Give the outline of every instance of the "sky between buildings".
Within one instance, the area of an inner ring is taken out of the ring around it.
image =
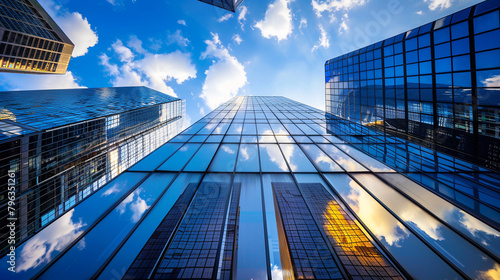
[[[66,75],[0,74],[0,91],[14,90],[144,85],[160,91],[186,100],[188,123],[194,122],[226,100],[237,95],[273,95],[284,96],[324,110],[324,62],[329,59],[398,34],[480,2],[479,0],[245,0],[234,14],[194,0],[38,0],[75,44],[75,50]]]

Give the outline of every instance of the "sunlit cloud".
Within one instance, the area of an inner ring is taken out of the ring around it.
[[[242,30],[244,30],[244,25],[246,21],[246,15],[248,14],[248,10],[246,6],[242,6],[242,5],[238,7],[239,13],[237,18],[239,23]]]
[[[428,6],[430,10],[432,10],[441,9],[439,10],[450,8],[453,2],[453,0],[424,0],[424,2],[428,3]]]
[[[328,34],[327,33],[324,29],[322,25],[320,23],[319,27],[320,31],[320,36],[319,40],[313,47],[311,51],[313,52],[320,47],[328,48],[330,47],[330,43]]]
[[[486,271],[480,273],[481,278],[479,279],[491,280],[500,279],[500,265],[497,263],[495,263],[493,268],[490,269]]]
[[[82,227],[87,225],[80,220],[75,222],[72,218],[74,213],[74,208],[54,221],[51,225],[47,227],[29,240],[24,246],[20,254],[18,262],[17,272],[20,272],[35,268],[44,263],[50,262],[53,256],[54,251],[62,251],[74,240],[83,233]]]
[[[184,20],[178,20],[177,23],[181,25],[187,26],[186,21]]]
[[[240,90],[248,83],[244,66],[233,56],[229,52],[227,48],[223,46],[217,34],[212,33],[212,40],[206,40],[207,48],[201,55],[201,59],[213,58],[213,64],[205,71],[206,77],[202,87],[202,94],[198,97],[202,98],[210,109],[214,109],[221,104],[231,98],[237,95]]]
[[[187,38],[183,37],[180,30],[176,30],[173,34],[168,34],[167,39],[167,44],[171,45],[172,44],[176,44],[181,47],[186,47],[188,46],[190,42]]]
[[[232,38],[233,41],[238,45],[240,45],[243,40],[241,38],[239,34],[234,34]]]
[[[292,21],[292,13],[290,7],[290,0],[276,0],[271,4],[269,5],[263,20],[259,21],[254,26],[259,29],[263,37],[269,39],[275,37],[278,41],[287,39],[292,32],[293,28]]]
[[[74,75],[71,71],[67,71],[64,75],[57,75],[51,74],[47,75],[31,74],[5,73],[0,73],[0,84],[10,90],[31,90],[54,89],[82,88],[85,86],[80,85],[79,78]]]
[[[114,53],[110,56],[104,53],[99,56],[100,63],[111,78],[111,83],[115,86],[138,86],[140,85],[147,86],[173,96],[177,96],[173,89],[166,84],[174,81],[178,84],[182,84],[186,80],[196,77],[196,68],[192,63],[190,54],[181,52],[177,50],[170,53],[162,53],[156,54],[142,49],[142,43],[137,37],[132,37],[131,44],[132,48],[125,46],[119,39],[114,42],[110,50]],[[112,63],[113,56],[118,57],[119,63]],[[138,52],[143,50],[143,53]]]
[[[98,35],[92,28],[87,19],[77,12],[71,12],[64,8],[63,5],[57,3],[57,1],[49,0],[40,0],[39,2],[69,38],[75,46],[71,57],[79,57],[85,55],[88,51],[89,48],[95,46],[98,42]]]
[[[500,87],[500,75],[495,75],[495,76],[488,78],[487,78],[480,82],[485,86],[483,87]]]
[[[220,23],[228,20],[233,17],[233,14],[229,13],[226,14],[218,19],[216,20]]]

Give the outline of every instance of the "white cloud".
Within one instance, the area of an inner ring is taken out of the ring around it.
[[[286,39],[291,34],[293,29],[292,20],[292,14],[289,5],[291,1],[289,0],[276,0],[271,4],[269,5],[265,15],[264,19],[256,23],[255,26],[257,28],[261,31],[263,37],[269,39],[275,36],[278,41]]]
[[[98,41],[97,33],[93,30],[87,19],[77,12],[70,12],[62,7],[64,6],[57,4],[51,0],[39,0],[40,3],[54,20],[70,39],[75,46],[71,57],[77,57],[85,55],[88,51],[89,48],[95,46]]]
[[[320,31],[320,36],[319,40],[313,47],[311,51],[314,51],[320,47],[328,48],[330,47],[330,43],[328,34],[327,33],[324,29],[322,25],[321,24],[319,25]]]
[[[299,28],[300,29],[307,27],[307,19],[303,17],[302,17],[300,21]]]
[[[142,46],[142,41],[138,39],[136,35],[131,35],[129,41],[127,42],[127,46],[132,48],[133,49],[137,52],[142,54],[145,53],[146,53],[146,51]]]
[[[500,87],[500,75],[497,75],[490,77],[480,81],[486,87]]]
[[[115,86],[131,86],[142,85],[150,87],[173,96],[177,96],[173,89],[166,84],[175,80],[176,84],[181,84],[188,79],[196,77],[196,69],[191,60],[190,54],[177,51],[170,53],[165,53],[155,54],[145,50],[142,54],[123,45],[122,41],[118,40],[112,45],[113,54],[111,57],[106,54],[99,55],[100,60],[100,64],[104,66],[106,72],[112,78],[111,83]],[[137,37],[134,41],[134,45],[138,46],[143,44]],[[118,57],[119,63],[110,62],[114,56]]]
[[[421,10],[420,10],[415,13],[418,15],[423,15],[423,11]]]
[[[176,30],[176,32],[172,34],[168,34],[167,41],[168,44],[173,44],[175,43],[181,47],[187,47],[190,42],[187,38],[183,37],[180,30]]]
[[[239,6],[239,11],[240,11],[237,18],[242,30],[244,29],[244,25],[246,21],[246,15],[248,14],[248,10],[246,6]]]
[[[241,38],[239,34],[234,34],[232,38],[233,41],[238,45],[240,45],[243,40]]]
[[[50,74],[46,75],[26,74],[21,75],[16,73],[4,73],[0,74],[0,84],[4,86],[10,90],[31,90],[54,89],[79,88],[85,87],[78,84],[77,77],[75,77],[71,71],[67,71],[64,75],[56,75]]]
[[[206,78],[203,84],[201,97],[205,102],[210,109],[214,109],[219,105],[229,99],[237,95],[240,89],[246,85],[247,83],[246,73],[244,67],[235,57],[230,55],[227,49],[222,44],[217,34],[212,33],[212,40],[206,40],[207,48],[201,55],[201,59],[214,58],[214,63],[205,72]]]
[[[315,13],[316,13],[317,17],[321,17],[323,12],[327,11],[329,13],[342,10],[347,11],[359,6],[366,4],[367,0],[312,0],[311,4]]]
[[[227,13],[227,14],[223,16],[216,21],[220,22],[218,23],[226,21],[233,17],[233,14],[229,13]]]
[[[348,19],[348,15],[346,12],[342,17],[341,21],[339,25],[339,29],[338,30],[339,34],[341,34],[344,32],[342,31],[347,31],[349,29],[347,23]]]
[[[181,25],[187,26],[186,21],[184,20],[178,20],[177,23]]]
[[[450,7],[451,7],[453,0],[424,0],[424,2],[429,3],[428,5],[430,10],[435,10],[439,8],[440,10],[449,8]]]
[[[41,264],[50,262],[53,256],[54,251],[61,251],[76,238],[83,233],[85,224],[80,220],[77,221],[73,220],[74,208],[61,217],[57,219],[49,226],[36,235],[27,242],[20,253],[19,260],[19,264],[17,270],[19,272],[38,267]]]

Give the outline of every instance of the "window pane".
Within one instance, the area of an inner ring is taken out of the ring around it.
[[[489,51],[484,52],[476,53],[476,66],[478,69],[491,68],[496,68],[500,67],[500,49]]]
[[[235,162],[238,149],[238,144],[222,144],[219,148],[216,155],[213,160],[213,161],[208,170],[216,172],[233,172],[235,166]]]
[[[307,154],[314,162],[319,169],[324,172],[342,172],[343,170],[326,154],[322,151],[315,145],[311,144],[302,144],[301,146]]]
[[[184,166],[191,158],[201,145],[202,144],[193,144],[189,143],[187,144],[186,144],[182,147],[162,165],[160,167],[158,170],[167,171],[180,171]]]
[[[277,144],[261,144],[259,146],[260,158],[261,162],[262,172],[288,172],[289,170],[279,148]]]
[[[218,145],[219,144],[203,144],[185,168],[184,171],[205,171],[207,168],[211,160],[217,149]]]
[[[168,143],[164,145],[130,168],[130,170],[135,171],[152,171],[155,169],[170,156],[179,148],[181,147],[182,143]]]
[[[239,153],[238,158],[236,169],[237,172],[259,172],[260,170],[258,155],[258,148],[256,144],[241,144],[239,149]]]
[[[284,156],[288,163],[293,173],[294,172],[315,172],[317,171],[306,156],[304,154],[300,148],[295,144],[280,144],[280,146]]]
[[[500,27],[499,11],[498,10],[478,17],[474,19],[474,33],[479,33],[494,29]]]

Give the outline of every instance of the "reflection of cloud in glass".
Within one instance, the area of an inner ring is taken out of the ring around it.
[[[319,165],[320,163],[324,163],[329,165],[330,166],[329,170],[339,170],[339,169],[335,163],[327,156],[325,154],[321,154],[317,156],[315,160],[315,163]]]
[[[265,130],[262,134],[263,135],[273,135],[273,131],[269,130]]]
[[[290,166],[291,170],[297,170],[297,165],[294,164],[291,159],[293,155],[295,148],[295,146],[293,145],[280,145],[283,152],[284,156],[288,162]],[[285,170],[287,169],[284,169],[280,167],[281,169]]]
[[[184,151],[183,152],[188,150],[188,146],[186,145],[184,145],[181,149],[180,147],[180,151]]]
[[[121,214],[122,214],[126,211],[127,205],[134,215],[131,216],[131,220],[134,224],[135,223],[140,219],[142,215],[149,207],[144,199],[139,195],[143,189],[138,189],[131,194],[118,205],[116,210]]]
[[[222,128],[219,126],[215,129],[215,133],[213,134],[221,134]]]
[[[409,234],[406,229],[367,193],[363,191],[360,191],[359,186],[353,181],[350,182],[351,191],[347,197],[350,202],[351,207],[370,230],[380,239],[385,238],[385,241],[391,246],[399,247],[398,243],[410,235]]]
[[[276,265],[272,266],[272,279],[275,280],[283,280],[283,273],[281,269]]]
[[[278,132],[277,130],[276,134],[285,134],[285,135],[289,133],[281,127],[279,127]]]
[[[280,150],[277,145],[260,145],[261,149],[265,149],[268,155],[270,160],[275,163],[276,163],[277,167],[283,171],[288,171],[288,168],[286,164],[285,160],[284,160]]]
[[[224,151],[229,154],[233,154],[236,152],[227,146],[225,145],[224,145],[222,146],[221,146]]]
[[[244,161],[245,161],[249,160],[250,156],[248,152],[248,147],[242,145],[242,146],[240,150],[240,160],[242,157]]]
[[[105,191],[102,195],[103,196],[108,196],[114,193],[117,193],[121,191],[120,187],[116,184],[114,185],[110,188]]]
[[[500,265],[497,263],[495,263],[493,268],[491,269],[480,273],[478,279],[491,280],[500,279]]]
[[[18,273],[33,268],[35,268],[44,263],[47,263],[51,260],[53,251],[62,251],[66,246],[83,233],[82,227],[87,226],[81,220],[75,223],[72,219],[74,212],[74,208],[55,221],[49,226],[33,237],[25,244],[20,254],[19,260]]]
[[[345,153],[357,159],[361,162],[369,169],[375,172],[393,172],[395,171],[388,167],[384,164],[375,159],[370,157],[362,152],[352,148],[346,145],[338,145],[343,149]]]
[[[500,88],[500,75],[495,75],[495,76],[488,78],[487,78],[480,82],[485,86],[483,87],[495,87]]]
[[[480,232],[484,233],[493,237],[500,237],[500,233],[482,222],[466,213],[461,210],[460,211],[460,218],[459,220],[463,227],[467,229],[471,234],[477,237],[477,233]],[[484,240],[483,241],[487,246],[487,242]]]

